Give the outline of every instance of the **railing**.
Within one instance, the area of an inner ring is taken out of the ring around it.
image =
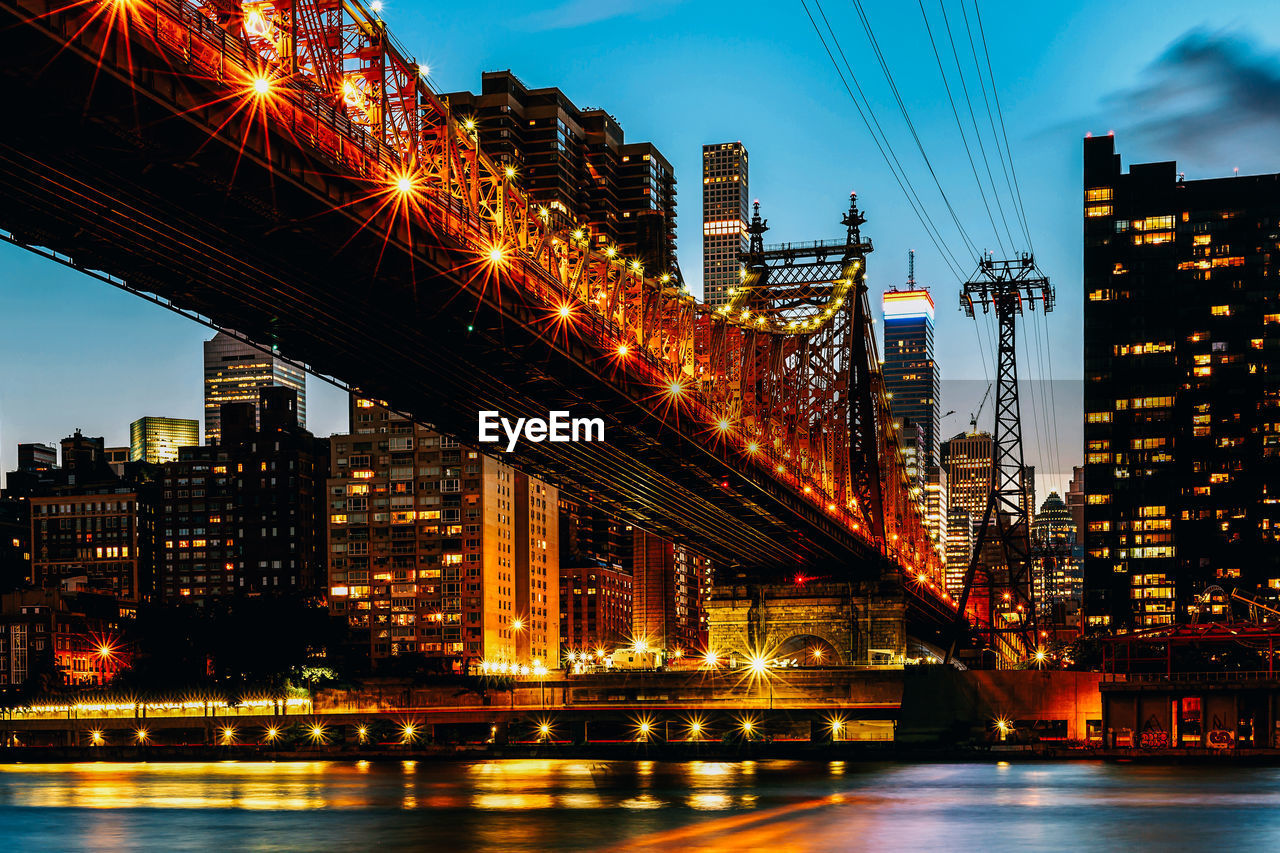
[[[1255,681],[1280,680],[1280,673],[1266,670],[1243,670],[1241,671],[1217,671],[1158,673],[1103,673],[1102,683],[1177,683]]]

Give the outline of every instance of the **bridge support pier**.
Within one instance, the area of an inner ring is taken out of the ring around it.
[[[861,665],[902,663],[907,650],[906,599],[902,585],[895,576],[887,574],[875,580],[764,584],[728,584],[715,587],[708,603],[709,646],[722,658],[744,660],[758,655],[770,658],[795,658],[801,665]]]

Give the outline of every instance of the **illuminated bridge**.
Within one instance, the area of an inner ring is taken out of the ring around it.
[[[376,16],[352,0],[203,0],[0,0],[0,44],[10,119],[0,140],[0,225],[12,241],[258,341],[464,440],[475,433],[478,410],[496,409],[511,417],[545,417],[549,409],[605,419],[604,443],[519,443],[511,461],[530,474],[613,504],[640,526],[689,545],[754,578],[897,579],[915,635],[937,639],[956,614],[909,487],[881,382],[864,277],[869,246],[855,199],[844,214],[845,240],[765,249],[755,226],[746,271],[730,305],[713,313],[666,275],[648,276],[637,262],[596,248],[586,230],[559,224],[527,200],[513,171],[498,168],[478,147],[474,126],[455,118]]]

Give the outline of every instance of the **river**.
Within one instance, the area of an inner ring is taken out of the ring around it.
[[[96,763],[0,766],[0,843],[7,850],[373,850],[383,853],[402,850],[714,850],[825,851],[830,850],[1041,851],[1123,849],[1177,850],[1280,849],[1280,768],[1243,766],[1182,766],[1086,762],[990,763],[699,762],[504,760],[467,762]]]

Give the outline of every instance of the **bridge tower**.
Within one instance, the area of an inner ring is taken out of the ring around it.
[[[1036,649],[1035,615],[1030,568],[1030,530],[1031,498],[1026,489],[1015,349],[1017,318],[1040,301],[1046,314],[1054,307],[1054,290],[1029,253],[1012,260],[981,259],[975,277],[962,286],[961,307],[971,319],[979,307],[985,315],[994,308],[998,322],[996,393],[991,479],[984,513],[972,551],[957,612],[957,638],[967,631],[966,616],[973,619],[977,632],[1003,665],[1024,658]],[[999,558],[991,559],[993,548],[983,549],[987,544],[998,545]],[[955,653],[954,639],[947,657]]]

